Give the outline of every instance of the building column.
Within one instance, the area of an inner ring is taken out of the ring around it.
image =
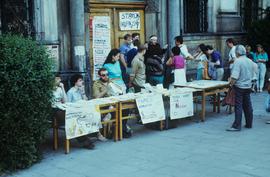
[[[82,72],[85,71],[86,60],[85,59],[85,38],[84,40],[85,35],[84,16],[84,0],[70,0],[70,19],[71,35],[71,39],[72,67],[73,70]]]
[[[180,5],[180,1],[178,0],[167,0],[167,10],[168,26],[167,30],[168,38],[168,43],[170,46],[174,46],[174,37],[180,35],[181,31],[181,25],[180,14],[181,10]]]

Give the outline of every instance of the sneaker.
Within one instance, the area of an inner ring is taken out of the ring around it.
[[[266,124],[270,124],[270,120],[265,122]]]
[[[95,148],[95,144],[94,146],[93,142],[89,141],[86,141],[83,146],[85,148],[91,150]]]
[[[99,132],[97,136],[97,138],[98,140],[103,142],[107,141],[107,138],[106,138]]]
[[[241,130],[233,127],[230,128],[226,129],[226,131],[239,131]]]

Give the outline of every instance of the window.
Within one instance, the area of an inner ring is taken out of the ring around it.
[[[25,36],[29,36],[31,35],[33,31],[32,20],[32,1],[30,0],[23,0],[25,1],[19,0],[1,0],[0,5],[0,11],[1,15],[0,16],[1,32],[6,33],[4,32],[9,32],[17,34],[22,34]]]
[[[253,21],[258,20],[259,12],[259,0],[241,0],[240,3],[240,14],[242,18],[243,27],[246,31],[248,29]]]
[[[208,0],[184,0],[184,32],[187,33],[202,33],[207,32],[208,28],[208,19],[207,12],[208,4]]]

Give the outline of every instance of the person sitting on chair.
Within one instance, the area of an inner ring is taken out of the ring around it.
[[[56,120],[57,122],[57,126],[61,126],[65,125],[65,103],[68,101],[67,96],[64,88],[64,84],[61,82],[61,78],[58,72],[55,76],[55,85],[53,93],[52,104],[53,112],[53,116]],[[83,144],[83,147],[88,149],[92,149],[95,147],[93,143],[85,136],[81,136],[83,137],[76,138],[79,142]]]

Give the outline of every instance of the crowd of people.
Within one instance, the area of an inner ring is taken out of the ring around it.
[[[221,81],[224,77],[224,61],[220,52],[210,45],[202,44],[198,45],[197,51],[194,55],[190,54],[187,47],[184,43],[182,35],[174,37],[175,45],[170,51],[167,44],[162,47],[159,43],[156,35],[150,36],[148,43],[141,44],[139,33],[125,34],[123,44],[118,48],[112,49],[109,53],[102,67],[98,72],[99,79],[94,82],[92,91],[93,93],[93,98],[97,98],[108,97],[117,94],[124,94],[128,92],[139,92],[143,89],[145,84],[148,83],[154,87],[158,84],[162,84],[167,88],[174,83],[186,81],[186,66],[187,60],[194,60],[197,64],[196,80],[216,80]],[[252,128],[253,113],[250,95],[252,86],[256,86],[257,92],[263,92],[266,72],[266,63],[268,60],[268,55],[264,50],[262,45],[258,44],[255,52],[252,52],[250,46],[236,45],[234,39],[230,38],[225,41],[230,50],[228,57],[230,77],[229,80],[231,85],[235,91],[235,120],[231,127],[227,131],[237,131],[241,130],[242,110],[246,119],[246,128]],[[66,102],[75,102],[79,100],[86,100],[83,84],[83,80],[81,75],[75,75],[72,79],[73,86],[66,94],[60,77],[56,75],[54,96],[55,100],[53,105],[55,117],[57,117],[59,124],[63,124],[64,120],[64,111],[61,107],[56,105]],[[133,134],[125,119],[123,123],[123,135],[126,139]],[[92,149],[94,146],[87,136],[77,138],[79,142],[83,142],[87,148]],[[97,136],[99,140],[103,141],[107,140],[99,132]],[[270,111],[270,95],[267,101],[267,110]],[[118,88],[118,91],[111,92],[112,88]]]

